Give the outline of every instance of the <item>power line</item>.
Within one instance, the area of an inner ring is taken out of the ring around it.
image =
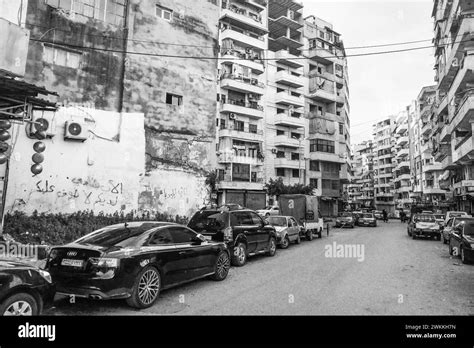
[[[220,60],[223,58],[217,57],[195,56],[187,56],[168,54],[161,54],[142,52],[125,51],[121,50],[103,48],[82,46],[64,43],[58,43],[31,38],[30,40],[54,46],[60,46],[77,49],[84,49],[96,51],[111,52],[124,54],[148,56],[167,58],[184,58],[189,59],[212,60]],[[343,58],[367,56],[395,53],[405,52],[425,49],[430,48],[434,48],[437,46],[430,45],[428,46],[423,46],[411,48],[387,51],[373,52],[364,53],[339,56],[327,56],[326,59],[335,58],[341,59]],[[250,61],[253,59],[239,58],[227,58],[227,60],[232,60],[239,61],[246,60]],[[280,59],[274,58],[260,58],[261,61],[275,61]],[[301,57],[296,57],[290,60],[305,60],[310,58],[306,56]],[[443,45],[446,45],[474,41],[474,40],[470,39]]]

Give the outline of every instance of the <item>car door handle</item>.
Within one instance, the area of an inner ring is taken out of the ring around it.
[[[188,254],[192,252],[190,251],[180,251],[179,254],[180,255]]]

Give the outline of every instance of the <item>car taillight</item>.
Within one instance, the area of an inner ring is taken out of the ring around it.
[[[232,241],[233,239],[233,232],[232,227],[228,227],[224,229],[223,233],[224,237],[224,241]]]
[[[118,268],[119,264],[119,259],[115,258],[91,258],[89,259],[93,266],[94,266],[98,268],[104,268],[108,269],[109,268]]]

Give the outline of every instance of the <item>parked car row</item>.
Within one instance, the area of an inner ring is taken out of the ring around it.
[[[335,223],[335,227],[347,227],[354,228],[354,226],[368,226],[377,227],[377,218],[373,212],[368,212],[357,211],[353,212],[345,212],[339,213],[336,219]]]
[[[450,255],[459,255],[463,263],[467,263],[474,260],[474,218],[470,215],[464,212],[460,212],[451,211],[444,214],[435,214],[431,212],[423,212],[418,214],[414,214],[409,223],[407,229],[408,235],[414,239],[423,237],[434,238],[443,242],[443,244],[448,244],[448,251]]]
[[[4,260],[0,260],[0,279],[5,279],[0,285],[0,315],[38,315],[53,299],[55,294],[100,300],[115,299],[125,299],[129,306],[140,309],[148,308],[156,302],[162,290],[207,277],[217,281],[225,280],[231,266],[243,267],[250,256],[261,254],[272,256],[276,255],[277,245],[287,249],[292,242],[299,244],[302,236],[312,241],[313,231],[308,232],[291,216],[269,216],[266,220],[255,212],[237,205],[227,205],[219,208],[204,208],[193,215],[187,226],[166,222],[131,222],[109,226],[90,233],[71,243],[61,246],[53,247],[49,253],[44,270],[22,263]]]

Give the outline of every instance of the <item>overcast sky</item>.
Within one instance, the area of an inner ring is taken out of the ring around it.
[[[430,46],[433,35],[433,22],[431,15],[433,0],[400,0],[396,1],[374,0],[370,1],[346,0],[303,0],[304,8],[304,16],[315,15],[333,24],[333,29],[341,34],[348,55],[354,54]],[[351,117],[351,144],[358,143],[371,137],[373,121],[401,111],[415,99],[423,86],[434,84],[434,51],[431,47],[426,49],[390,54],[348,58]],[[351,47],[406,42],[426,39],[427,41],[406,45],[365,49],[349,49]]]

